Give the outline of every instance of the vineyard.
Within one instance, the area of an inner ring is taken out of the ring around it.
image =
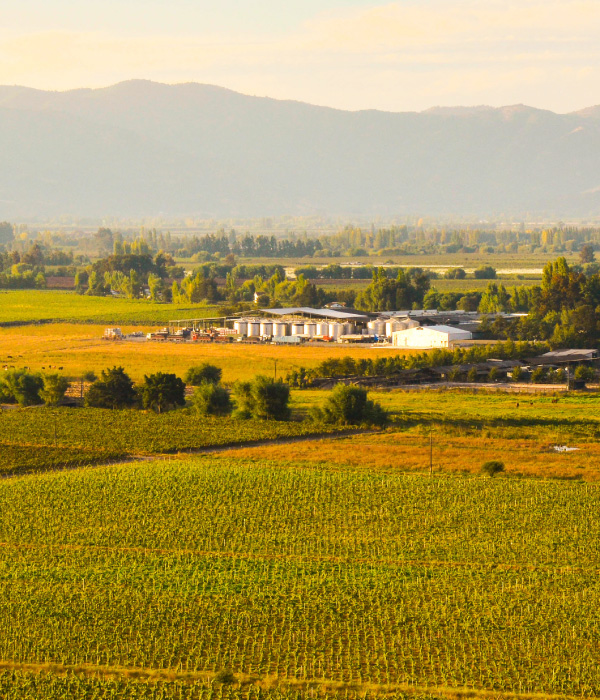
[[[106,462],[132,455],[146,455],[198,450],[209,447],[282,438],[292,438],[324,433],[334,433],[340,429],[335,426],[318,426],[305,422],[245,420],[200,416],[191,408],[163,414],[130,410],[114,411],[101,409],[35,408],[23,410],[6,410],[0,414],[0,474],[5,475]]]
[[[349,697],[427,689],[436,696],[463,690],[581,696],[600,695],[600,586],[596,575],[600,553],[600,492],[596,486],[577,482],[392,474],[324,465],[312,466],[207,457],[175,461],[156,461],[26,477],[0,482],[0,652],[2,697],[236,698],[303,698],[318,693]],[[229,686],[217,681],[224,669],[234,675]]]

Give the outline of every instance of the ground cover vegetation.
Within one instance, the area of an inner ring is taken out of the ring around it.
[[[600,631],[598,577],[598,488],[580,483],[505,478],[424,476],[263,461],[204,457],[172,462],[152,462],[6,480],[0,483],[0,609],[6,619],[0,639],[0,657],[14,674],[0,678],[5,688],[67,688],[117,689],[134,697],[183,697],[203,683],[229,698],[217,678],[233,680],[224,688],[244,689],[234,678],[258,685],[276,677],[317,693],[321,684],[349,697],[381,696],[387,687],[432,689],[434,695],[469,692],[594,696],[600,692],[600,667],[595,639]],[[57,664],[66,679],[53,672],[34,678],[35,664]],[[151,682],[152,675],[172,672],[171,686]],[[92,678],[77,677],[84,669]]]

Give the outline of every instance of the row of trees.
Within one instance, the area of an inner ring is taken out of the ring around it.
[[[239,419],[290,420],[290,384],[260,375],[249,381],[237,381],[230,390],[221,385],[221,369],[208,363],[188,369],[184,381],[175,374],[160,372],[145,376],[143,382],[137,387],[121,366],[102,371],[100,378],[95,378],[85,395],[85,406],[113,410],[120,409],[142,408],[160,413],[186,406],[186,384],[196,387],[190,404],[200,415],[221,416],[232,416]],[[43,403],[50,406],[60,405],[69,386],[68,380],[60,374],[42,375],[21,370],[12,370],[4,375],[0,383],[0,403],[17,403],[22,406],[31,406]],[[311,410],[310,419],[326,423],[383,425],[387,420],[387,414],[379,405],[369,400],[363,388],[338,386],[321,406]]]

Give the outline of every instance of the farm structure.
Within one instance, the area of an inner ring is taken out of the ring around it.
[[[432,348],[451,348],[456,341],[472,340],[473,336],[471,332],[454,327],[443,325],[424,326],[418,325],[418,326],[392,332],[392,344],[396,347],[401,347],[425,349]]]

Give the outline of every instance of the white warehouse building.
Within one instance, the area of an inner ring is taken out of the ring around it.
[[[435,348],[447,348],[451,347],[454,341],[472,340],[472,333],[468,331],[457,328],[444,325],[433,325],[431,326],[420,326],[392,332],[392,345],[400,347],[424,349]]]

